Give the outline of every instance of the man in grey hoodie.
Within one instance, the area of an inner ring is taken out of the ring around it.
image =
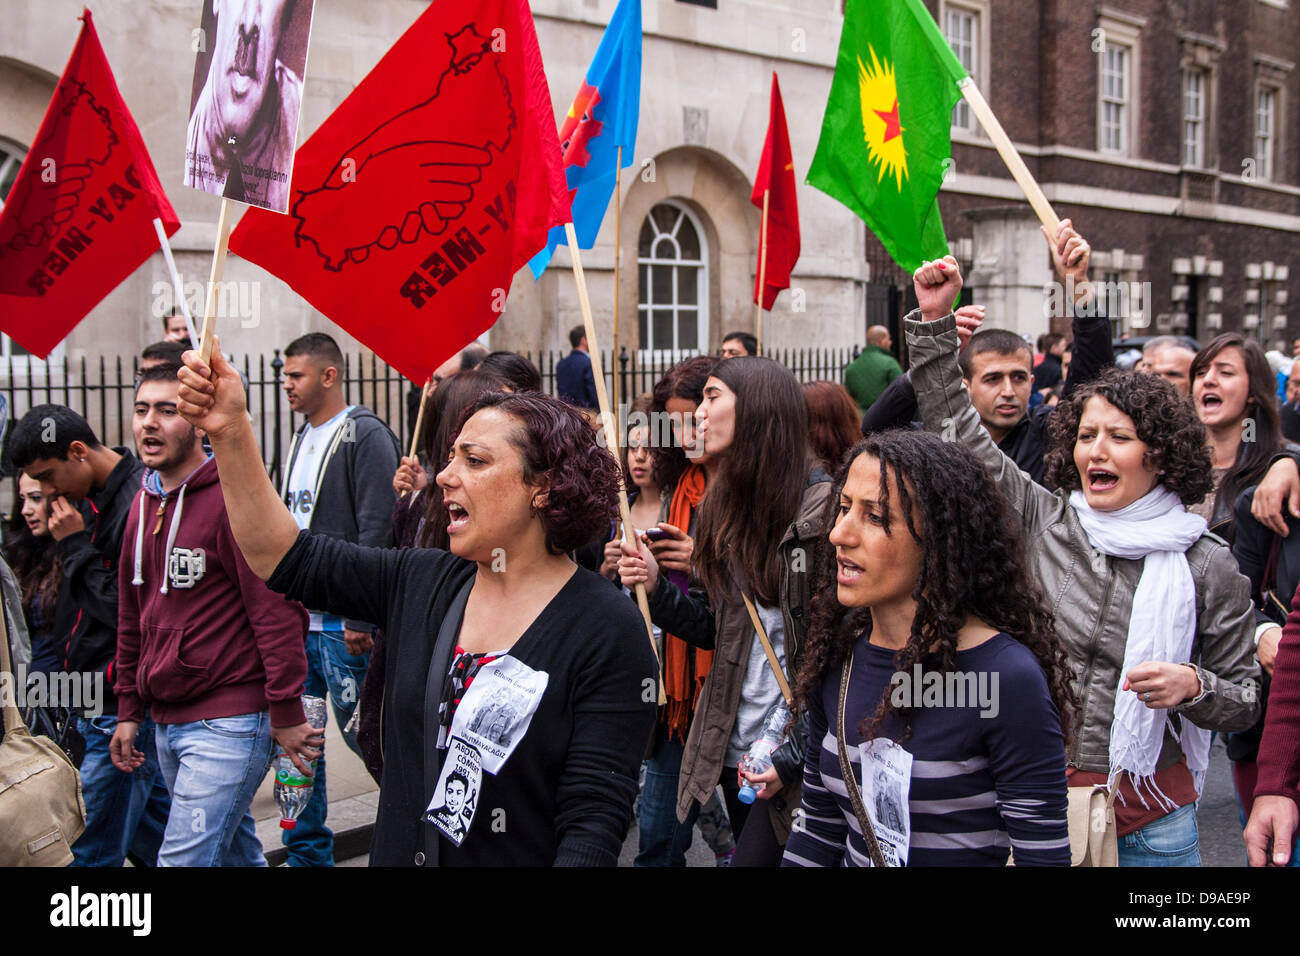
[[[322,333],[310,333],[291,342],[285,350],[284,389],[291,409],[308,419],[295,434],[283,474],[282,497],[301,529],[379,548],[389,544],[395,495],[391,482],[401,454],[396,437],[374,413],[360,405],[347,405],[343,393],[343,356],[335,340]],[[330,698],[335,719],[345,728],[357,705],[373,641],[373,624],[312,611],[307,643],[308,672],[305,693]],[[318,762],[311,800],[294,828],[281,834],[291,865],[328,867],[333,861],[333,833],[324,825],[327,813],[324,756]],[[358,753],[354,734],[343,733],[346,744]]]

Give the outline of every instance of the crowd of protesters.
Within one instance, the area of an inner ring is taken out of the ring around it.
[[[1047,241],[1069,324],[1032,344],[975,305],[957,305],[963,279],[953,257],[924,263],[913,276],[917,307],[903,322],[908,369],[899,366],[888,329],[875,325],[842,382],[801,383],[742,330],[725,335],[719,355],[684,359],[633,401],[616,459],[600,431],[585,329],[573,329],[552,399],[528,359],[471,344],[410,394],[412,456],[374,412],[344,400],[341,351],[328,334],[308,333],[285,348],[285,400],[306,419],[292,440],[279,489],[271,484],[247,414],[245,383],[217,346],[205,364],[172,316],[142,358],[131,420],[135,449],[106,447],[77,413],[56,404],[31,408],[7,435],[6,452],[19,472],[4,538],[5,596],[16,660],[32,675],[90,674],[104,693],[71,709],[51,700],[27,709],[35,731],[55,737],[80,765],[87,830],[70,846],[77,865],[266,865],[249,807],[277,750],[314,778],[312,800],[283,838],[291,866],[333,864],[323,731],[306,721],[303,694],[329,698],[332,718],[380,787],[370,861],[378,866],[615,865],[635,817],[638,866],[683,866],[697,828],[721,865],[1070,865],[1069,788],[1108,788],[1121,866],[1200,866],[1197,812],[1216,733],[1225,739],[1250,864],[1300,865],[1300,533],[1300,449],[1284,431],[1300,398],[1300,365],[1278,365],[1253,339],[1227,332],[1205,345],[1166,335],[1117,363],[1107,319],[1090,308],[1089,244],[1067,219]]]

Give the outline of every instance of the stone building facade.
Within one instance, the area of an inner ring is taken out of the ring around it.
[[[1300,316],[1290,305],[1300,286],[1300,78],[1295,67],[1300,48],[1300,9],[1294,0],[926,0],[1060,217],[1070,217],[1094,246],[1094,277],[1108,280],[1114,332],[1136,336],[1183,332],[1205,342],[1222,331],[1244,330],[1272,348],[1300,335]],[[939,199],[949,243],[962,262],[973,299],[989,306],[989,320],[1031,335],[1045,330],[1043,285],[1050,280],[1050,263],[1034,218],[995,150],[959,107],[954,119],[952,168]],[[868,288],[872,317],[889,322],[902,307],[907,284],[870,234],[867,253],[875,281]]]
[[[594,248],[582,254],[602,348],[609,348],[613,317],[615,242],[621,247],[619,344],[664,350],[718,349],[723,333],[756,326],[752,295],[761,214],[748,200],[766,129],[771,74],[780,75],[800,179],[812,159],[843,20],[840,0],[723,0],[721,6],[675,0],[643,0],[644,56],[640,125],[635,158],[622,179],[620,235],[611,207]],[[180,184],[199,0],[99,0],[92,9],[105,51],[183,226],[171,242],[180,269],[195,294],[208,275],[220,201]],[[794,275],[799,298],[784,292],[763,326],[765,342],[772,347],[846,346],[862,338],[868,273],[862,224],[837,202],[810,188],[800,191],[804,254]],[[0,38],[0,185],[4,184],[4,155],[17,161],[33,136],[77,35],[81,0],[50,0],[7,10]],[[342,100],[426,6],[419,0],[316,1],[298,140],[302,142]],[[224,276],[236,293],[219,325],[225,351],[266,354],[305,331],[328,330],[350,351],[359,346],[276,278],[231,255]],[[160,337],[160,316],[172,302],[163,257],[157,254],[97,307],[59,348],[67,357],[131,354]],[[491,347],[521,350],[567,349],[567,331],[582,320],[568,253],[562,246],[539,282],[525,268],[514,280],[505,313],[487,336]],[[557,117],[565,113],[616,5],[616,0],[534,0],[531,4]]]
[[[1300,44],[1299,0],[926,0],[1059,214],[1072,217],[1094,245],[1096,275],[1139,293],[1113,310],[1116,332],[1138,335],[1180,330],[1206,340],[1221,329],[1246,328],[1270,344],[1300,333],[1289,307],[1300,268],[1300,79],[1294,67]],[[843,0],[643,0],[644,58],[640,130],[634,161],[622,179],[618,233],[612,208],[593,249],[582,253],[601,342],[608,349],[617,301],[620,343],[632,349],[715,350],[724,332],[755,329],[752,297],[760,215],[748,199],[766,128],[771,73],[780,74],[799,181],[806,175],[818,137],[843,19]],[[199,0],[98,0],[93,11],[106,52],[183,226],[172,242],[181,271],[196,293],[207,278],[219,201],[180,184]],[[973,300],[989,304],[991,320],[1033,335],[1046,329],[1042,306],[1051,268],[1034,217],[985,136],[960,106],[954,116],[953,163],[939,200],[951,246],[963,263]],[[764,321],[764,342],[774,348],[859,345],[870,322],[899,325],[911,284],[852,213],[812,187],[799,189],[803,249],[793,283]],[[76,37],[81,0],[50,0],[6,8],[0,39],[0,194],[36,129]],[[424,8],[422,0],[317,1],[298,141],[320,124]],[[224,347],[238,354],[265,353],[307,330],[330,330],[352,351],[356,344],[277,279],[232,256],[225,275],[237,291],[221,327]],[[159,315],[172,303],[163,258],[157,254],[100,304],[55,355],[129,357],[159,336]],[[561,349],[581,315],[567,251],[562,247],[542,280],[516,275],[505,313],[487,337],[492,348]],[[567,109],[617,0],[531,0],[557,117]],[[615,246],[623,264],[614,290]]]

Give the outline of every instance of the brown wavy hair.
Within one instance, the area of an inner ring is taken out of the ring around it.
[[[917,609],[906,645],[895,653],[894,664],[899,671],[910,672],[915,664],[942,672],[956,671],[957,634],[971,615],[1027,646],[1042,669],[1059,716],[1066,747],[1073,741],[1080,709],[1067,652],[1056,631],[1054,617],[1030,569],[1020,525],[988,472],[966,447],[933,434],[905,429],[891,429],[874,434],[853,447],[839,470],[825,518],[827,536],[838,517],[840,500],[852,464],[863,455],[875,460],[880,472],[883,527],[887,535],[904,530],[922,547],[922,567],[912,593]],[[825,676],[843,663],[861,634],[872,626],[870,608],[846,608],[838,602],[836,549],[828,543],[818,554],[807,641],[794,691],[794,714],[804,711],[821,692]],[[889,714],[896,712],[905,724],[904,740],[911,733],[912,708],[894,708],[888,686],[875,712],[862,718],[858,727],[863,740],[874,738]]]
[[[509,384],[501,375],[490,370],[477,368],[461,372],[441,382],[429,401],[421,431],[420,450],[425,458],[430,478],[425,490],[424,519],[417,536],[417,547],[449,549],[450,541],[447,531],[449,520],[444,504],[442,490],[433,478],[446,464],[454,441],[466,412],[484,393],[499,391]]]
[[[536,511],[544,529],[549,554],[567,553],[605,534],[618,511],[619,465],[613,454],[605,448],[583,414],[568,403],[539,392],[508,393],[494,390],[481,393],[460,420],[457,435],[471,416],[483,409],[496,409],[512,417],[519,427],[509,430],[508,441],[521,454],[524,483],[532,483],[544,475],[548,483],[545,504]]]
[[[1197,417],[1191,403],[1179,395],[1172,385],[1160,377],[1138,372],[1109,369],[1095,380],[1075,389],[1069,397],[1061,401],[1048,421],[1050,448],[1045,455],[1045,485],[1069,491],[1082,489],[1081,478],[1073,459],[1079,425],[1086,403],[1093,397],[1102,398],[1132,419],[1139,439],[1149,447],[1144,457],[1145,464],[1164,472],[1159,481],[1189,506],[1201,501],[1213,490],[1212,461],[1205,429]]]
[[[1237,332],[1228,332],[1218,336],[1197,353],[1190,367],[1189,378],[1193,385],[1198,377],[1206,372],[1216,357],[1228,348],[1235,348],[1240,352],[1247,375],[1249,386],[1245,416],[1256,418],[1254,442],[1241,441],[1233,464],[1222,478],[1215,500],[1216,509],[1219,502],[1227,502],[1231,513],[1231,506],[1245,488],[1258,483],[1267,471],[1274,456],[1282,450],[1283,442],[1280,426],[1280,414],[1276,396],[1277,382],[1262,348],[1257,342]]]
[[[729,448],[719,457],[719,468],[700,507],[694,559],[696,576],[717,605],[732,599],[738,571],[753,600],[768,607],[779,603],[781,567],[779,541],[798,514],[812,465],[808,444],[808,412],[800,384],[791,371],[773,360],[760,357],[734,357],[718,363],[711,374],[735,394],[733,439]]]
[[[821,380],[803,384],[803,390],[809,413],[810,439],[813,454],[828,471],[836,469],[847,451],[861,439],[861,416],[853,399],[843,386],[831,381]]]

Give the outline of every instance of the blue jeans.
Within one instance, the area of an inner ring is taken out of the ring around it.
[[[685,853],[691,847],[694,825],[700,809],[698,803],[694,803],[686,822],[678,822],[677,815],[678,780],[684,749],[683,744],[670,738],[666,726],[660,722],[656,728],[655,748],[653,755],[647,763],[638,816],[639,846],[633,865],[640,867],[685,867]]]
[[[170,803],[166,786],[159,769],[154,745],[155,725],[147,717],[140,723],[134,745],[145,757],[145,762],[131,773],[120,772],[111,762],[110,742],[117,725],[117,718],[106,714],[91,718],[78,718],[78,728],[85,739],[86,751],[80,769],[82,790],[86,809],[85,832],[73,843],[74,866],[122,867],[129,850],[138,861],[150,866],[155,865],[167,823]]]
[[[264,712],[159,726],[157,734],[158,763],[172,798],[171,812],[158,858],[158,866],[268,866],[249,807],[270,763],[273,745],[268,712]]]
[[[352,655],[347,652],[340,623],[335,630],[309,631],[306,643],[308,667],[305,695],[321,697],[328,695],[335,721],[344,729],[356,709],[370,654]],[[323,753],[316,764],[312,796],[298,818],[295,828],[282,831],[282,844],[287,848],[289,866],[333,866],[333,833],[325,824],[328,808],[326,789],[326,759]],[[350,750],[360,755],[354,733],[343,733],[343,740]],[[339,620],[334,617],[325,622],[331,625]]]
[[[1202,865],[1199,849],[1199,840],[1196,815],[1195,803],[1184,806],[1128,835],[1118,838],[1118,858],[1120,867],[1198,867]]]

